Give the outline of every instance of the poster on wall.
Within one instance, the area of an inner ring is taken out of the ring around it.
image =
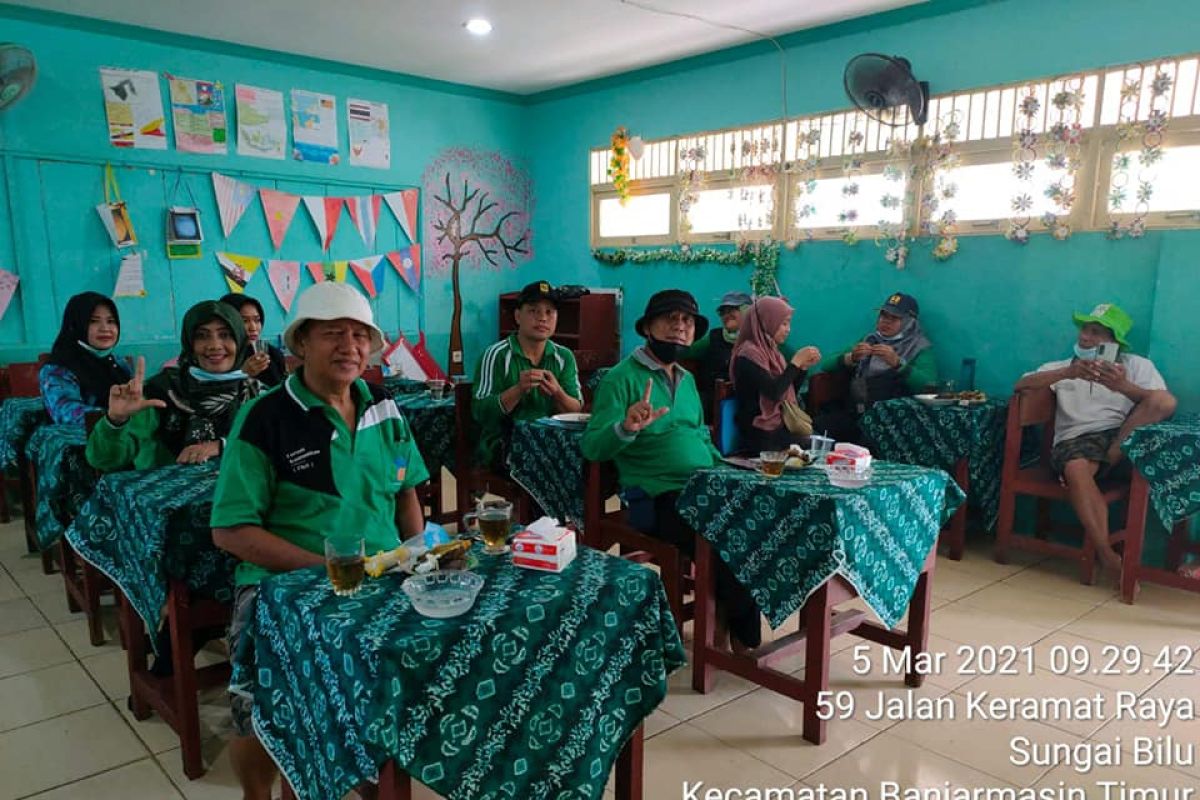
[[[124,255],[121,260],[117,280],[113,292],[113,296],[118,298],[129,297],[147,297],[144,282],[143,261],[141,252],[135,251]]]
[[[165,119],[157,72],[102,67],[99,71],[104,96],[110,143],[117,147],[128,148],[166,150],[167,146]]]
[[[5,269],[0,269],[0,321],[5,316],[17,289],[19,282],[19,276]]]
[[[167,74],[172,111],[176,149],[183,152],[224,155],[227,151],[227,121],[224,90],[221,83],[176,77]]]
[[[293,156],[294,160],[334,165],[339,162],[336,98],[332,95],[293,89],[291,93],[293,130]]]
[[[282,92],[239,84],[235,88],[237,115],[238,155],[277,159],[285,159],[287,139],[286,122]]]
[[[390,131],[387,104],[354,99],[347,99],[350,165],[384,169],[390,168]]]

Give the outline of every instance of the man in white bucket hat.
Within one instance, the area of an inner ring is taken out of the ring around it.
[[[230,653],[243,635],[251,635],[258,583],[273,574],[323,564],[325,539],[332,533],[362,535],[367,554],[392,549],[424,529],[423,513],[414,488],[430,477],[409,428],[392,399],[360,378],[371,354],[382,349],[383,337],[365,297],[346,284],[323,282],[308,288],[297,301],[295,316],[284,333],[285,344],[304,364],[280,385],[242,407],[226,443],[211,516],[214,543],[242,560],[235,573],[237,589],[229,635]],[[268,798],[277,768],[250,729],[253,685],[230,686],[232,716],[237,736],[231,746],[231,757],[246,798]]]

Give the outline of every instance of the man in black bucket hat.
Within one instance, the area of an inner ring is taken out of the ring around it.
[[[613,461],[616,465],[630,524],[642,532],[673,544],[690,557],[694,552],[695,531],[679,516],[675,506],[680,492],[694,471],[716,465],[720,458],[705,424],[700,398],[693,376],[677,363],[696,337],[702,336],[709,326],[691,293],[673,288],[653,294],[634,328],[647,341],[605,375],[596,392],[592,415],[582,443],[583,456],[592,461]],[[748,648],[760,645],[760,615],[749,593],[723,564],[718,564],[717,587],[719,608],[738,644]]]

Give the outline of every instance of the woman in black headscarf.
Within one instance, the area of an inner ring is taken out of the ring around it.
[[[241,404],[260,393],[259,382],[241,370],[246,355],[246,338],[240,315],[229,305],[207,300],[190,308],[183,319],[182,350],[176,366],[167,368],[143,384],[144,359],[139,357],[132,381],[111,387],[106,418],[96,425],[89,437],[86,454],[92,466],[103,472],[132,468],[149,469],[172,463],[200,463],[218,457]]]
[[[62,323],[48,360],[39,373],[40,390],[49,415],[55,424],[82,424],[87,412],[106,409],[110,390],[113,385],[127,382],[130,377],[128,369],[111,354],[120,339],[119,315],[113,300],[96,292],[86,292],[71,297],[64,310]]]
[[[231,293],[221,297],[219,301],[235,308],[241,316],[247,337],[246,358],[243,368],[247,375],[255,378],[266,387],[274,386],[283,382],[287,375],[286,359],[282,351],[262,340],[261,335],[265,318],[262,305],[256,298],[242,294]],[[255,344],[261,341],[260,351],[255,351]],[[265,347],[265,352],[261,352],[261,347]]]

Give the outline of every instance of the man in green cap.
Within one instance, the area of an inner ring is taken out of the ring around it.
[[[1105,567],[1119,570],[1122,561],[1109,542],[1108,509],[1096,480],[1109,474],[1124,460],[1120,446],[1134,428],[1167,419],[1174,413],[1177,403],[1151,360],[1128,352],[1127,336],[1134,322],[1117,304],[1097,304],[1089,314],[1073,314],[1078,333],[1072,358],[1049,362],[1021,378],[1014,390],[1049,388],[1056,394],[1055,438],[1051,453],[1052,465],[1067,488],[1073,506]]]

